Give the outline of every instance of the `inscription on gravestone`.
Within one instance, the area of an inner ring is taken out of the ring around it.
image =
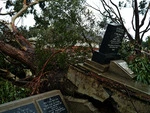
[[[99,51],[96,51],[93,53],[92,60],[101,64],[106,64],[110,63],[111,60],[116,60],[120,59],[120,56],[118,54],[119,48],[120,50],[121,45],[125,32],[124,27],[123,29],[122,25],[116,25],[108,24],[104,37],[100,46]]]
[[[62,101],[60,96],[58,95],[51,97],[41,100],[38,100],[38,103],[43,113],[68,113],[66,108],[63,102]]]
[[[60,91],[58,90],[55,90],[48,92],[33,96],[18,100],[7,103],[0,105],[0,113],[68,113],[68,109],[66,104]]]
[[[129,79],[133,79],[133,78],[137,76],[134,74],[134,73],[129,67],[126,61],[122,60],[115,60],[110,62],[109,71],[114,72],[112,73],[118,74],[118,75]]]
[[[30,104],[29,104],[15,108],[7,111],[1,112],[4,113],[38,113],[36,109],[34,104],[32,103]]]
[[[124,34],[124,30],[121,25],[111,25],[109,24],[106,31],[101,45],[99,49],[99,52],[106,54],[113,53],[118,53],[118,51],[120,48]]]

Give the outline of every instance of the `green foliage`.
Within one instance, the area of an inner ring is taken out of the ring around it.
[[[146,84],[150,84],[150,61],[149,63],[150,60],[146,59],[148,58],[142,57],[136,57],[136,58],[132,60],[133,61],[129,63],[129,66],[137,76],[136,78],[138,82],[139,81]]]
[[[59,47],[58,49],[58,47],[56,48],[52,42],[48,43],[51,40],[48,38],[43,38],[39,40],[38,39],[36,43],[36,47],[35,50],[36,48],[35,54],[36,52],[36,58],[35,56],[37,67],[38,67],[38,71],[40,71],[40,68],[41,70],[44,64],[49,58],[50,58],[50,56],[51,58],[49,62],[46,66],[44,70],[45,71],[56,70],[54,71],[59,70],[65,70],[67,66],[67,60],[68,58],[67,53],[58,53],[56,54],[55,53],[59,50],[63,48]],[[44,36],[47,34],[43,34]],[[54,55],[55,56],[52,55],[54,54],[56,55]],[[60,44],[62,43],[61,41]],[[53,57],[52,58],[51,56],[53,56]]]
[[[132,71],[137,75],[136,80],[143,83],[148,84],[150,84],[150,56],[143,54],[142,53],[138,54],[136,52],[135,46],[132,42],[132,44],[128,41],[124,41],[122,45],[122,47],[120,51],[120,55],[122,56],[122,60],[123,58],[128,64]]]
[[[35,26],[32,29],[30,26],[29,33],[27,29],[27,28],[22,26],[18,29],[21,34],[25,37],[27,38],[31,37],[35,37],[39,39],[39,40],[36,44],[36,52],[35,50],[36,61],[35,66],[36,64],[39,70],[40,70],[48,58],[56,51],[60,49],[73,46],[79,41],[85,42],[85,40],[82,35],[83,33],[89,36],[91,36],[95,35],[94,32],[95,19],[91,12],[88,10],[86,8],[83,4],[85,3],[85,0],[70,0],[72,1],[64,0],[45,0],[47,1],[40,2],[39,5],[41,9],[37,11],[37,7],[38,5],[28,8],[26,12],[20,15],[23,16],[27,14],[32,13],[36,22]],[[6,69],[15,74],[14,72],[24,69],[24,65],[15,61],[11,59],[14,63],[14,64],[18,64],[16,69],[12,62],[6,63],[6,65],[2,65],[2,67],[0,68]],[[5,35],[9,35],[6,31],[5,28],[3,24],[2,26],[1,31],[5,33],[0,33],[1,39],[2,37],[6,41],[10,41],[8,42],[10,43],[6,42],[14,47],[18,48],[16,41],[12,41],[12,39],[14,40],[13,34],[9,31],[10,32],[10,37]],[[64,60],[70,59],[68,53],[64,53],[57,55],[54,60],[55,64],[57,61],[61,68],[66,66],[61,66],[67,63]],[[7,0],[9,5],[8,10],[11,6],[11,9],[17,11],[21,10],[23,1],[15,0],[13,0],[11,4],[9,0]],[[7,57],[7,55],[2,57],[2,63],[6,62],[4,61],[5,57]],[[46,69],[51,69],[51,67],[56,67],[49,64],[48,68]],[[44,49],[48,44],[48,49]],[[3,37],[8,37],[9,39],[9,40],[5,38]],[[56,60],[57,56],[59,58]],[[85,21],[87,22],[85,25]]]
[[[59,0],[55,0],[53,1],[47,1],[45,4],[45,9],[40,12],[43,14],[39,15],[38,11],[34,14],[34,18],[36,22],[35,28],[43,29],[39,32],[43,34],[38,37],[43,38],[49,38],[50,40],[48,43],[54,42],[52,43],[55,44],[55,47],[62,47],[71,46],[77,43],[75,41],[83,39],[82,36],[83,31],[84,33],[89,34],[89,33],[93,35],[94,34],[93,32],[95,29],[95,19],[91,12],[84,7],[83,4],[86,1],[84,0],[75,0],[71,1],[65,0],[57,1]],[[46,33],[50,34],[51,35],[46,35]],[[45,34],[44,36],[42,35]],[[86,20],[86,24],[85,22]]]
[[[22,6],[23,2],[24,1],[16,0],[14,2],[14,7],[15,5],[14,10],[18,12],[22,7],[23,5]]]
[[[139,7],[140,8],[139,13],[140,13],[144,15],[144,14],[146,11],[145,6],[146,8],[147,3],[146,0],[142,0],[141,2],[140,0]]]
[[[36,52],[35,62],[38,68],[37,72],[38,71],[39,72],[42,68],[47,59],[52,55],[52,51],[50,50],[45,50],[41,47],[37,47],[36,45],[36,49],[35,54]],[[46,67],[47,68],[50,70],[53,66],[48,64]],[[46,68],[45,71],[48,71]],[[41,46],[42,44],[39,45]],[[43,42],[39,42],[41,43]],[[38,44],[37,43],[37,45],[38,45]]]
[[[88,47],[78,47],[74,49],[75,48],[68,48],[66,51],[58,53],[58,54],[55,54],[56,52],[62,49],[61,47],[57,48],[53,47],[43,48],[44,46],[42,41],[39,41],[38,40],[36,47],[36,64],[38,64],[38,66],[39,72],[45,62],[50,58],[54,53],[55,55],[51,58],[49,62],[45,68],[44,71],[52,71],[50,70],[55,71],[53,70],[58,71],[67,71],[69,64],[74,64],[83,62],[90,57],[91,53],[90,55],[91,52]],[[40,43],[39,45],[38,42]]]
[[[22,74],[23,70],[24,69],[28,68],[23,64],[18,61],[13,59],[6,55],[2,53],[0,53],[0,69],[3,69],[8,71],[20,78],[24,78],[25,76],[25,72],[24,75]],[[4,71],[0,71],[0,75],[1,73],[2,72]],[[7,75],[6,71],[5,74]]]
[[[13,1],[7,0],[6,3],[5,9],[6,8],[7,9],[13,5],[12,2]]]
[[[146,41],[142,43],[142,45],[145,49],[150,50],[150,37],[149,35],[146,39]]]
[[[72,50],[71,46],[72,47],[78,42],[76,41],[85,42],[85,38],[83,38],[83,32],[87,37],[87,35],[91,37],[95,35],[94,30],[96,31],[95,28],[95,18],[90,11],[86,9],[83,5],[84,2],[85,4],[85,0],[70,0],[72,1],[64,0],[47,0],[43,2],[40,2],[39,7],[40,5],[41,10],[37,10],[37,5],[27,9],[28,10],[24,13],[26,14],[21,14],[21,17],[26,15],[27,14],[32,13],[36,22],[35,26],[32,29],[30,26],[29,33],[26,27],[19,27],[19,31],[24,37],[28,38],[30,37],[34,37],[38,39],[36,42],[35,47],[35,62],[33,62],[37,67],[38,68],[37,73],[42,69],[45,62],[50,58],[51,58],[45,68],[44,66],[44,72],[42,73],[49,71],[56,71],[54,72],[61,70],[66,71],[69,63],[73,63],[84,62],[84,60],[88,57],[86,53],[90,52],[83,48]],[[11,72],[15,72],[23,69],[24,65],[20,63],[17,62],[17,69],[13,63],[13,62],[10,62],[5,65],[1,65],[0,64],[1,68],[7,69]],[[13,4],[16,6],[12,7],[12,10],[14,7],[15,11],[19,11],[22,7],[22,2],[24,1],[14,0]],[[66,47],[70,48],[67,51],[53,55],[53,54],[59,50],[66,48]],[[4,58],[6,57],[2,57],[3,61],[1,63],[3,64]],[[13,45],[11,46],[13,46],[17,48],[17,46]],[[15,60],[14,64],[16,64]],[[12,58],[11,61],[13,61]],[[12,87],[11,84],[10,87]],[[14,35],[9,35],[12,36]],[[17,73],[12,73],[15,74]],[[16,90],[18,89],[13,89]]]
[[[99,22],[99,25],[102,29],[106,29],[106,27],[108,24],[109,23],[107,17],[103,17],[103,20]],[[105,12],[104,11],[104,13],[105,13]]]
[[[60,54],[56,55],[56,57],[55,57],[55,62],[56,62],[56,64],[58,64],[56,65],[55,68],[58,68],[59,67],[60,70],[67,70],[68,69],[68,62],[67,61],[68,60],[68,54],[67,53],[60,53]],[[58,66],[57,65],[58,65]]]
[[[119,52],[120,56],[121,54],[122,59],[126,60],[125,61],[129,62],[133,59],[131,58],[135,56],[134,45],[128,41],[127,40],[123,40],[121,48]]]
[[[144,0],[140,0],[139,3],[138,7],[139,9],[139,13],[143,15],[145,14],[143,13],[145,13],[148,2],[149,1]],[[130,5],[131,3],[131,1],[129,0],[126,1],[122,0],[121,1],[120,0],[118,4],[119,8],[124,8]]]
[[[84,0],[75,0],[71,1],[65,0],[55,0],[53,1],[46,1],[44,4],[44,8],[42,5],[41,10],[42,14],[40,15],[39,16],[38,12],[35,12],[34,16],[36,23],[36,24],[34,28],[30,28],[29,33],[30,37],[36,37],[39,39],[36,43],[36,61],[38,65],[38,68],[41,69],[43,65],[50,56],[58,50],[68,47],[70,47],[74,46],[77,42],[78,41],[85,42],[85,41],[82,35],[84,33],[87,35],[91,36],[95,35],[93,32],[95,28],[94,29],[95,22],[94,18],[92,14],[88,9],[88,12],[84,6],[83,7]],[[70,52],[63,52],[65,53],[60,53],[53,58],[51,60],[47,66],[45,70],[64,69],[66,69],[68,65],[68,61],[69,62],[79,61],[79,56],[78,58],[79,55],[81,60],[82,52],[78,52],[74,53]],[[85,24],[85,20],[87,23],[89,24]],[[74,57],[69,57],[72,56]]]
[[[15,86],[17,85],[14,85],[10,82],[1,78],[0,79],[0,104],[1,104],[12,101],[23,98],[29,96],[30,90],[26,88]]]

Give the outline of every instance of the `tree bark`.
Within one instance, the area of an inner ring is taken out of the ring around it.
[[[27,51],[23,51],[16,48],[10,45],[5,43],[4,41],[0,41],[0,51],[1,51],[5,54],[16,60],[17,60],[29,67],[34,73],[36,69],[36,67],[34,63],[34,54],[32,54]]]
[[[139,19],[139,13],[137,0],[135,0],[134,3],[135,6],[134,6],[135,20],[135,25],[136,29],[135,27],[136,31],[135,34],[135,38],[137,42],[137,43],[141,45],[140,35],[138,34],[140,34],[140,30]]]
[[[21,49],[19,49],[14,47],[11,45],[6,43],[2,40],[0,40],[0,51],[5,54],[16,60],[21,62],[23,64],[29,67],[32,71],[33,72],[37,71],[36,70],[36,65],[34,63],[35,56],[34,53],[34,49],[28,40],[25,39],[17,30],[15,24],[15,20],[29,8],[29,7],[34,5],[40,2],[41,1],[46,1],[44,0],[36,0],[32,1],[29,3],[27,3],[27,0],[23,0],[22,7],[19,12],[18,12],[11,18],[11,22],[9,23],[5,22],[7,23],[7,26],[11,32],[14,36],[15,41],[16,41],[19,46],[19,48],[21,47]],[[8,36],[4,37],[4,38],[8,38],[6,37]]]

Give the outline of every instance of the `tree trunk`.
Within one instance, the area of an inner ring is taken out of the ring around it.
[[[16,60],[17,60],[29,67],[34,73],[36,69],[36,67],[34,63],[34,55],[32,51],[32,53],[28,51],[23,51],[16,48],[10,45],[5,43],[4,41],[0,41],[0,51],[1,51],[5,54]]]
[[[135,0],[134,3],[135,6],[134,6],[135,20],[135,28],[136,26],[135,35],[135,39],[140,46],[141,44],[140,36],[139,33],[140,35],[140,31],[139,28],[140,30],[139,19],[139,13],[137,0]]]

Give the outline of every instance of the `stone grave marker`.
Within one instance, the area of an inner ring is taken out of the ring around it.
[[[116,25],[108,24],[104,37],[101,44],[99,48],[99,51],[96,51],[93,53],[92,60],[101,64],[109,64],[111,60],[116,60],[120,59],[120,56],[118,54],[119,49],[120,49],[123,37],[124,37],[125,31],[122,25]]]
[[[135,78],[136,76],[133,71],[129,68],[127,62],[126,62],[123,60],[115,60],[110,62],[109,71],[110,71],[123,77],[131,79]]]
[[[58,95],[55,96],[46,98],[45,98],[37,100],[36,100],[40,109],[41,112],[44,113],[68,113],[66,108],[60,96]]]
[[[23,99],[18,100],[3,104],[0,105],[0,113],[69,113],[67,106],[60,91],[58,90],[54,90],[52,91],[40,94],[33,96],[28,97]]]

